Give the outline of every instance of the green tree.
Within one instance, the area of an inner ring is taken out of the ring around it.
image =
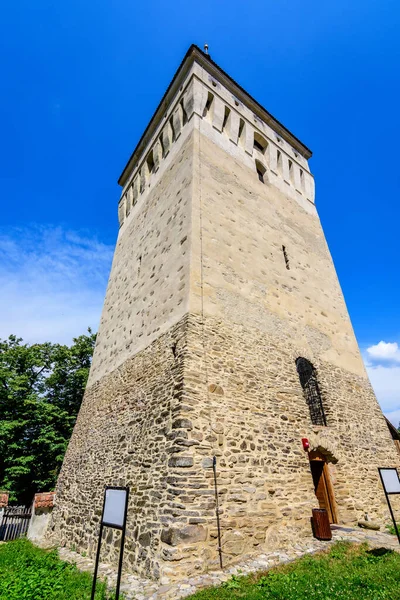
[[[46,343],[29,345],[23,343],[22,339],[12,335],[6,340],[0,340],[0,489],[10,490],[10,501],[29,505],[36,491],[47,491],[53,489],[83,396],[87,380],[96,337],[89,328],[88,334],[74,338],[73,343],[70,347],[63,345]]]

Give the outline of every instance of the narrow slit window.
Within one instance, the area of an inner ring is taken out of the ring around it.
[[[282,155],[280,151],[281,150],[277,150],[277,169],[279,173],[282,173]]]
[[[205,117],[209,114],[211,110],[214,97],[209,91],[208,93],[207,100],[203,113],[203,117]]]
[[[173,117],[172,115],[169,121],[170,127],[171,128],[172,142],[174,142],[176,138],[175,130],[173,121]]]
[[[187,113],[185,109],[183,99],[180,102],[180,104],[182,112],[182,123],[183,127],[188,121],[188,118]]]
[[[265,183],[265,178],[266,168],[259,161],[255,161],[256,169],[259,181],[263,183]]]
[[[161,154],[163,159],[165,156],[165,148],[164,143],[163,134],[162,132],[159,138],[160,145],[161,149]]]
[[[290,270],[290,265],[288,255],[286,249],[286,248],[283,244],[282,246],[282,250],[285,262],[286,268],[288,270]]]
[[[316,371],[312,363],[303,357],[299,357],[296,361],[296,367],[305,398],[309,408],[311,420],[314,425],[321,425],[326,426],[326,419],[317,377]]]
[[[300,182],[301,190],[304,190],[304,173],[302,169],[300,169]]]
[[[256,149],[264,155],[268,144],[267,140],[261,136],[258,132],[254,132],[254,148]]]
[[[238,143],[243,144],[244,130],[245,124],[244,120],[240,118],[239,124],[238,137]]]
[[[149,174],[153,173],[155,166],[154,158],[153,154],[153,150],[151,150],[146,160],[148,170]]]
[[[230,110],[229,108],[225,106],[224,116],[222,128],[222,131],[224,131],[227,125],[229,118],[230,114]]]
[[[293,164],[291,160],[289,158],[288,162],[289,172],[289,179],[291,183],[294,183],[294,175]]]

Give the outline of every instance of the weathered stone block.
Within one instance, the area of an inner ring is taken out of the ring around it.
[[[207,530],[205,527],[198,525],[188,525],[180,527],[176,526],[163,530],[161,534],[161,541],[171,546],[176,546],[182,544],[186,544],[205,541],[207,537]]]

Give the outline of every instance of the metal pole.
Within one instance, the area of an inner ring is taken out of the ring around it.
[[[218,539],[218,551],[219,553],[220,567],[223,571],[222,553],[221,538],[220,521],[219,512],[219,508],[218,491],[217,486],[216,463],[216,455],[213,458],[213,464],[214,482],[215,492],[216,514],[217,523]]]
[[[392,509],[390,502],[389,497],[385,489],[385,494],[386,498],[389,508],[390,512],[393,522],[396,533],[399,543],[400,545],[400,536],[397,525]]]
[[[400,545],[400,537],[397,525],[389,499],[388,493],[387,493],[383,477],[381,472],[381,468],[378,468],[378,470],[380,477],[382,485],[388,505],[391,516],[396,533],[399,543]],[[397,468],[396,471],[397,473]]]
[[[95,600],[96,584],[98,568],[100,553],[102,537],[103,529],[103,524],[101,521],[99,536],[98,546],[96,556],[95,566],[93,578],[93,583],[92,587],[91,600]]]
[[[123,558],[126,527],[127,515],[129,496],[129,486],[126,489],[126,498],[124,518],[124,522],[121,535],[121,547],[119,561],[118,574],[117,578],[116,591],[115,600],[119,599],[120,586],[122,571]]]

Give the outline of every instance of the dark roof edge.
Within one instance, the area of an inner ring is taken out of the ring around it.
[[[212,60],[210,56],[204,52],[196,45],[192,44],[187,51],[184,57],[176,71],[160,102],[157,107],[136,146],[118,180],[118,184],[122,186],[126,183],[123,180],[125,175],[135,154],[139,148],[153,122],[154,122],[159,111],[165,101],[179,74],[185,63],[190,56],[195,53],[199,53],[201,57],[210,63],[231,83],[254,103],[261,112],[267,115],[270,121],[277,126],[283,136],[285,135],[290,139],[286,141],[294,140],[304,150],[302,152],[306,159],[312,157],[312,151],[306,146],[295,136],[279,121],[260,104],[216,63]]]
[[[387,425],[392,436],[392,439],[400,440],[400,434],[399,432],[393,424],[389,421],[385,415],[384,415],[386,422]]]

